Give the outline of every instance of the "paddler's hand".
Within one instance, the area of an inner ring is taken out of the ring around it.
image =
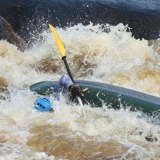
[[[82,89],[79,85],[75,84],[73,84],[69,86],[69,90],[73,96],[81,96],[79,97],[84,96],[85,93],[87,92],[88,88],[86,88]]]

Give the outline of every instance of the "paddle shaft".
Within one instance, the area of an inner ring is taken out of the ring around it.
[[[66,56],[63,56],[62,59],[64,62],[66,68],[69,76],[73,83],[75,84],[75,82],[72,76],[68,63],[66,59]],[[78,96],[76,96],[78,101],[82,108],[83,108],[83,104],[81,98]],[[85,113],[82,114],[87,115]],[[84,112],[84,111],[83,110],[83,112]]]
[[[71,73],[68,63],[66,59],[66,56],[63,56],[62,59],[64,62],[66,68],[69,76],[74,84],[75,84],[75,82]]]

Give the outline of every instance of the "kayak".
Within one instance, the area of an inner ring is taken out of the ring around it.
[[[88,90],[85,94],[83,98],[82,96],[82,102],[91,106],[92,107],[101,107],[106,106],[110,108],[119,109],[123,107],[124,108],[128,108],[133,111],[141,111],[147,114],[148,115],[156,115],[159,113],[160,107],[160,99],[159,97],[153,96],[148,94],[133,90],[121,87],[108,84],[104,83],[89,81],[76,81],[76,84],[79,84],[82,88],[86,88],[87,86]],[[32,85],[29,87],[31,91],[35,92],[36,94],[45,95],[49,95],[53,94],[58,81],[42,81]]]

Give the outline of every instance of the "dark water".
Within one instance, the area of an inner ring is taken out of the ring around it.
[[[0,4],[1,8],[0,13],[4,18],[10,22],[15,31],[16,31],[23,37],[28,41],[34,36],[38,36],[40,31],[48,29],[48,22],[55,26],[62,27],[71,26],[81,23],[84,25],[88,25],[91,21],[94,25],[99,24],[103,24],[103,25],[107,23],[111,25],[116,25],[122,23],[129,26],[130,30],[135,38],[156,39],[160,36],[160,2],[156,0],[135,0],[98,0],[88,0],[86,1],[80,0],[27,0],[29,1],[24,0],[0,0]]]

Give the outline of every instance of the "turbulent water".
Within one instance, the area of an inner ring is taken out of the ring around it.
[[[0,99],[0,160],[10,159],[23,160],[43,160],[61,159],[76,160],[110,160],[114,159],[119,160],[125,159],[134,160],[156,160],[160,159],[160,126],[150,122],[150,120],[141,117],[141,112],[132,112],[128,110],[121,109],[116,111],[105,106],[102,108],[95,108],[85,105],[83,110],[78,104],[66,103],[65,97],[62,97],[61,101],[55,103],[56,108],[54,113],[39,113],[33,107],[34,101],[38,95],[31,92],[28,87],[32,84],[40,81],[49,80],[58,80],[66,71],[59,51],[55,43],[53,36],[49,30],[47,30],[39,35],[40,41],[39,40],[29,49],[24,52],[20,52],[15,46],[5,41],[0,41]],[[56,28],[65,46],[67,59],[73,75],[75,79],[97,81],[133,89],[154,95],[160,97],[160,48],[157,40],[155,45],[148,45],[148,41],[134,39],[129,32],[126,32],[126,27],[121,24],[111,28],[109,33],[102,32],[100,25],[93,26],[92,24],[86,26],[80,25],[64,29]],[[153,137],[153,142],[145,140],[150,136]]]

